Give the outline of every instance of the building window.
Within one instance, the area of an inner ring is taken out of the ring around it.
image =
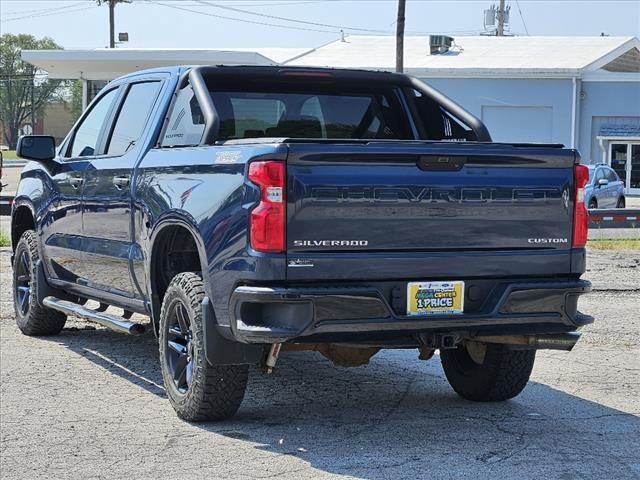
[[[624,184],[628,194],[640,194],[640,138],[636,139],[635,138],[628,141],[624,140],[615,140],[611,139],[609,142],[608,155],[608,162],[611,167],[618,175]]]
[[[86,80],[87,88],[87,105],[89,105],[97,95],[109,82],[106,80]]]

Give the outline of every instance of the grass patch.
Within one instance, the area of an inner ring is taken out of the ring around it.
[[[0,247],[7,247],[11,245],[11,241],[9,236],[7,233],[3,232],[0,231]]]
[[[588,241],[587,246],[591,248],[602,250],[640,250],[640,239],[594,239]]]
[[[6,160],[14,160],[18,159],[14,150],[4,150],[2,151],[3,159]]]

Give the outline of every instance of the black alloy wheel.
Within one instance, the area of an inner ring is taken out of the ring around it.
[[[15,297],[16,307],[21,315],[26,317],[29,311],[30,306],[32,277],[29,253],[27,250],[22,250],[15,262],[15,289],[14,293]]]
[[[240,406],[246,389],[249,365],[224,364],[218,365],[211,365],[206,358],[203,318],[203,302],[205,298],[204,284],[199,272],[183,272],[176,275],[171,281],[164,295],[159,320],[159,334],[160,365],[168,399],[179,417],[185,420],[196,422],[227,419],[234,415]]]
[[[13,296],[16,322],[18,327],[25,335],[36,336],[54,335],[60,332],[66,323],[66,314],[43,306],[41,300],[38,296],[43,289],[39,287],[40,276],[38,272],[39,252],[37,236],[33,230],[26,230],[21,236],[16,246],[13,267]]]
[[[194,370],[194,352],[193,335],[187,309],[181,299],[175,298],[173,303],[170,306],[168,316],[169,326],[166,338],[167,346],[165,350],[166,354],[166,361],[177,391],[182,394],[186,394],[192,383]]]

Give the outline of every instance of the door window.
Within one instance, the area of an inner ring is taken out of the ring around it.
[[[70,148],[67,152],[67,156],[71,158],[93,156],[98,154],[97,150],[103,129],[106,123],[108,116],[117,96],[118,89],[114,88],[102,96],[85,117],[75,132]]]
[[[596,186],[598,186],[599,182],[601,179],[605,178],[605,174],[604,169],[600,168],[599,168],[596,173],[594,184]]]
[[[160,84],[158,81],[132,84],[123,103],[117,118],[109,143],[107,150],[107,154],[111,156],[117,156],[122,155],[132,148],[141,136],[156,99]]]
[[[611,144],[610,157],[610,162],[611,166],[616,172],[622,181],[626,183],[627,149],[627,144],[615,144]]]
[[[636,188],[640,189],[640,144],[631,144],[631,155],[630,162],[631,160],[630,181],[630,188]]]
[[[605,178],[610,182],[614,182],[618,181],[618,178],[614,170],[610,169],[606,169],[606,174]]]

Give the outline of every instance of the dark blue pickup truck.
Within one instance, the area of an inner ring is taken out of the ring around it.
[[[495,144],[481,121],[435,90],[412,77],[384,72],[301,68],[220,66],[163,68],[135,73],[113,81],[99,94],[58,148],[50,136],[22,136],[17,154],[32,161],[24,169],[12,209],[14,297],[18,327],[27,335],[54,335],[62,329],[69,314],[130,334],[142,334],[146,325],[130,321],[133,313],[146,314],[159,341],[160,363],[168,397],[180,417],[192,421],[228,418],[241,406],[251,364],[271,372],[282,349],[314,349],[341,366],[363,365],[382,348],[417,349],[422,360],[438,351],[449,383],[460,396],[475,401],[501,401],[518,395],[528,382],[537,348],[571,349],[579,338],[578,329],[594,320],[577,309],[578,296],[590,290],[590,283],[580,278],[585,270],[587,215],[582,196],[588,173],[576,151],[557,145]]]

